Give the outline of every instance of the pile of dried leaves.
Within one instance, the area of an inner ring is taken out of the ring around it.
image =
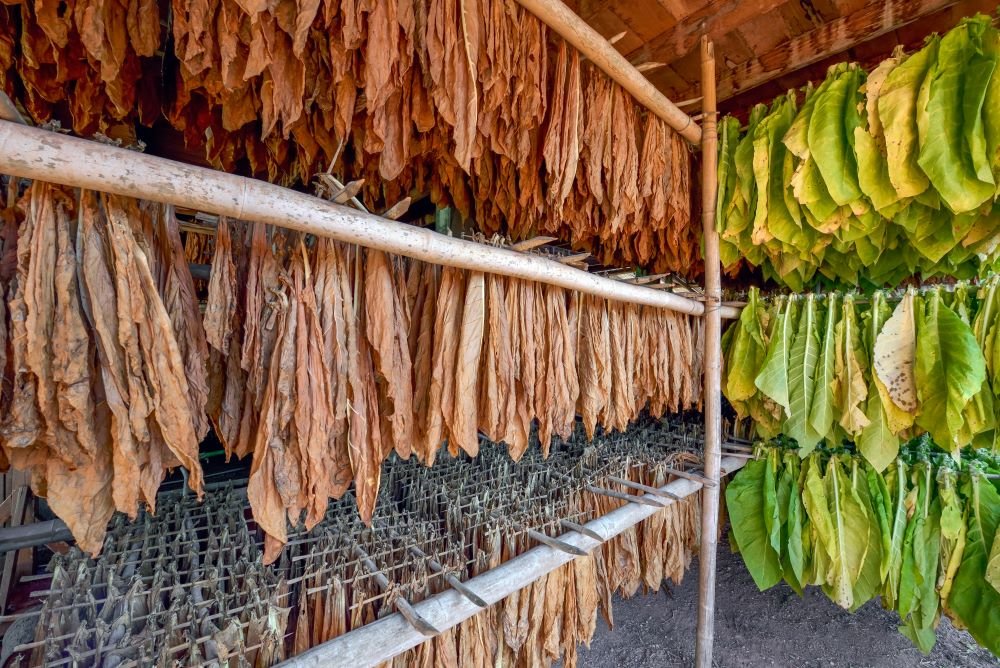
[[[406,0],[402,2],[214,0],[70,0],[62,6],[40,0],[11,0],[0,8],[0,87],[11,94],[23,90],[22,102],[36,122],[58,118],[84,137],[99,132],[128,140],[140,125],[173,126],[190,150],[221,170],[241,172],[284,184],[308,183],[316,173],[333,168],[346,180],[366,178],[365,204],[379,211],[412,191],[428,195],[438,206],[453,206],[487,233],[503,231],[516,239],[540,233],[553,234],[595,254],[605,265],[640,264],[658,272],[701,273],[698,225],[691,225],[690,158],[683,140],[654,115],[643,116],[632,98],[513,0]]]

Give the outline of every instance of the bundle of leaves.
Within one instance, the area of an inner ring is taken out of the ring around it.
[[[846,439],[856,443],[860,454],[880,473],[896,458],[901,442],[925,432],[956,457],[964,446],[995,448],[1000,441],[1000,339],[997,335],[1000,318],[1000,276],[989,277],[976,289],[962,282],[949,289],[939,286],[919,290],[912,288],[894,295],[879,291],[865,299],[842,293],[778,296],[765,302],[754,288],[739,319],[722,338],[725,354],[723,392],[740,418],[752,418],[757,435],[765,439],[783,434],[795,440],[803,458],[821,443],[837,444]]]
[[[734,268],[743,258],[762,269],[765,276],[800,291],[818,276],[853,286],[865,279],[877,285],[895,285],[910,275],[971,277],[984,266],[993,266],[1000,257],[1000,207],[996,202],[1000,177],[1000,34],[984,14],[966,19],[943,37],[932,35],[921,50],[909,56],[899,50],[868,74],[855,64],[842,63],[831,67],[822,84],[753,108],[745,130],[734,116],[720,121],[717,212],[723,264]]]
[[[726,500],[732,524],[730,539],[734,550],[741,554],[757,586],[763,591],[785,580],[799,595],[807,585],[820,586],[830,599],[852,612],[877,596],[884,608],[898,612],[901,622],[899,630],[924,652],[929,653],[935,643],[935,630],[943,612],[960,628],[967,628],[976,641],[1000,657],[1000,540],[996,539],[1000,516],[1000,495],[985,474],[1000,464],[994,453],[964,449],[958,459],[938,449],[926,436],[908,442],[882,474],[850,446],[817,449],[801,460],[796,451],[798,445],[786,439],[757,444],[755,456],[727,487]]]

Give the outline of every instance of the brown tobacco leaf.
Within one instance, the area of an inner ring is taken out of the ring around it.
[[[302,507],[298,502],[302,483],[290,433],[294,401],[296,314],[297,303],[284,292],[279,292],[275,294],[283,304],[277,311],[275,327],[278,332],[273,356],[269,360],[265,389],[263,393],[259,427],[254,441],[252,465],[247,488],[247,494],[254,519],[269,539],[265,544],[264,563],[269,564],[275,560],[287,539],[287,516],[297,517]]]
[[[427,455],[427,466],[432,465],[438,449],[445,434],[446,420],[450,421],[454,413],[455,402],[455,373],[459,340],[461,332],[463,307],[465,299],[465,277],[463,272],[446,266],[442,272],[441,285],[439,290],[435,313],[433,359],[428,403],[425,451]],[[448,433],[449,443],[452,437]]]
[[[164,477],[165,468],[178,463],[189,470],[189,486],[201,496],[202,477],[198,456],[197,417],[190,411],[189,387],[185,374],[185,368],[167,311],[159,297],[145,257],[138,246],[128,221],[130,215],[135,215],[135,200],[106,196],[101,198],[107,215],[108,247],[111,251],[118,294],[119,338],[126,328],[134,331],[134,345],[128,353],[129,362],[138,366],[129,368],[130,400],[135,400],[138,394],[150,411],[144,415],[130,405],[131,420],[135,431],[136,420],[146,417],[147,425],[137,432],[138,441],[150,443],[152,457],[163,457],[160,461],[153,460],[143,483],[146,500],[152,509],[155,499],[155,491]]]
[[[577,616],[577,632],[576,637],[578,642],[582,641],[588,647],[596,629],[597,613],[599,602],[599,588],[597,580],[596,558],[593,554],[576,559],[572,562],[574,570]]]
[[[454,408],[450,423],[445,415],[454,444],[471,456],[476,456],[479,450],[477,401],[478,397],[478,380],[484,328],[486,319],[485,306],[485,276],[479,272],[470,272],[466,286],[461,328],[455,362]]]
[[[415,262],[411,267],[411,273],[420,274],[419,287],[411,320],[409,342],[413,371],[414,446],[418,457],[422,462],[429,465],[433,460],[437,444],[431,445],[428,440],[428,424],[430,417],[431,382],[433,365],[435,310],[439,286],[440,270],[436,265]]]
[[[555,69],[556,73],[548,126],[543,151],[543,155],[549,176],[548,203],[554,207],[556,213],[561,212],[575,180],[580,154],[580,140],[582,108],[579,52],[564,41],[560,41]]]
[[[298,446],[306,513],[304,521],[306,529],[310,530],[323,519],[329,497],[333,496],[338,477],[342,475],[341,466],[329,445],[333,419],[328,381],[332,375],[326,362],[322,330],[314,289],[313,278],[305,245],[300,238],[301,260],[292,265],[293,287],[298,301],[296,334],[295,405],[294,411],[295,437]]]
[[[547,660],[553,661],[558,660],[561,653],[561,640],[563,609],[565,599],[566,581],[566,567],[562,566],[551,572],[547,576],[542,624],[541,639],[543,650]]]
[[[151,230],[147,235],[153,248],[149,254],[152,273],[156,279],[158,289],[171,322],[180,354],[183,360],[189,391],[188,399],[198,441],[208,433],[209,425],[206,413],[209,392],[207,375],[208,347],[202,321],[195,287],[185,255],[173,206],[169,205],[150,204]]]
[[[526,660],[526,665],[533,666],[542,665],[544,652],[544,643],[543,628],[546,605],[547,577],[537,578],[529,587],[523,590],[526,597],[530,592],[530,600],[528,612],[528,635],[525,641],[525,650],[523,654]]]
[[[351,287],[351,279],[342,246],[328,239],[319,238],[316,247],[314,269],[314,288],[320,323],[323,363],[329,372],[327,394],[327,410],[331,419],[327,450],[329,482],[329,495],[337,499],[344,494],[354,476],[348,446],[348,398],[350,351],[348,347],[348,322],[355,322],[354,303]]]
[[[381,466],[383,457],[382,440],[378,410],[378,398],[372,354],[366,338],[362,334],[364,322],[356,323],[353,318],[348,324],[349,378],[348,397],[351,407],[349,418],[349,438],[351,462],[355,475],[355,491],[360,516],[363,522],[370,524],[380,484]],[[352,257],[350,264],[362,262],[360,257]],[[356,291],[361,288],[355,284]]]
[[[512,317],[510,322],[512,359],[515,372],[515,411],[514,416],[508,427],[506,436],[503,440],[507,442],[509,455],[516,463],[528,448],[531,423],[534,416],[534,396],[536,379],[534,350],[536,333],[534,325],[534,301],[528,299],[528,282],[512,279],[507,282],[508,288],[506,303],[507,312]]]
[[[384,433],[383,438],[389,438],[402,458],[409,458],[412,438],[413,400],[412,367],[407,339],[407,329],[402,317],[402,306],[393,278],[392,268],[388,256],[380,251],[368,251],[364,281],[367,338],[371,348],[380,394],[385,400],[378,413],[387,418],[391,426],[391,433]]]
[[[611,360],[609,319],[605,300],[587,294],[581,301],[580,338],[578,362],[579,394],[577,408],[582,417],[588,439],[593,438],[598,420],[604,413],[608,404],[611,384]]]
[[[502,277],[490,273],[486,279],[488,317],[483,349],[483,367],[480,380],[479,425],[484,434],[492,441],[502,441],[515,417],[516,406],[515,377],[511,333],[512,328],[504,287],[510,283]]]
[[[575,667],[577,658],[578,630],[578,623],[576,570],[573,561],[561,567],[565,570],[564,600],[561,624],[562,628],[561,634],[564,665],[568,668]]]
[[[215,253],[213,259],[204,318],[204,326],[207,342],[216,350],[224,354],[228,354],[233,333],[233,322],[232,313],[236,310],[237,288],[236,268],[233,258],[232,240],[229,221],[226,217],[219,217],[215,240]]]

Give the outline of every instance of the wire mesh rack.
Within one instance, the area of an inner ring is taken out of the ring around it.
[[[114,517],[101,554],[94,559],[75,548],[48,563],[48,588],[31,593],[42,605],[6,619],[34,627],[34,640],[17,646],[13,665],[78,666],[265,666],[397,611],[417,626],[422,620],[406,614],[412,604],[461,583],[543,542],[559,548],[558,535],[623,504],[643,485],[658,485],[699,467],[702,431],[700,414],[661,420],[643,419],[625,433],[601,434],[587,442],[580,426],[569,440],[556,440],[547,459],[534,447],[518,462],[511,461],[504,445],[484,441],[478,458],[443,454],[432,469],[394,456],[383,466],[381,490],[371,526],[361,523],[351,493],[329,504],[324,521],[308,532],[302,525],[289,529],[288,542],[277,563],[262,565],[263,538],[254,523],[244,488],[229,483],[216,488],[201,502],[175,491],[160,500],[156,516],[143,512],[134,522],[122,515]]]

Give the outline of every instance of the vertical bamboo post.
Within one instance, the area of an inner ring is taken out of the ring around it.
[[[702,143],[702,211],[705,271],[705,324],[704,383],[703,402],[705,425],[704,466],[705,475],[716,484],[703,486],[699,586],[699,600],[695,665],[699,668],[711,668],[714,628],[716,557],[719,529],[721,434],[721,285],[718,235],[715,224],[715,214],[717,190],[717,119],[714,44],[704,35],[701,40],[701,80],[703,100]]]

